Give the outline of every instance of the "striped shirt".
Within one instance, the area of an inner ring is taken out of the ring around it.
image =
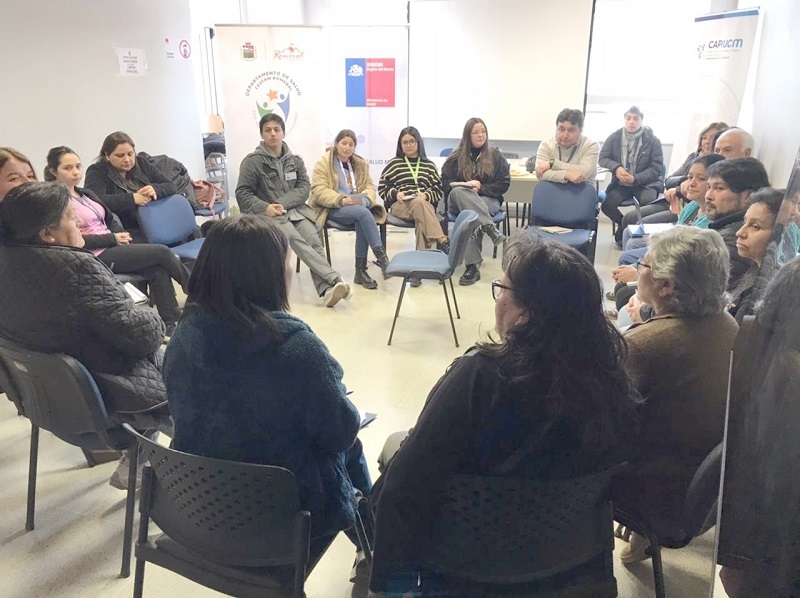
[[[427,159],[409,159],[411,169],[403,157],[394,157],[386,164],[379,181],[378,194],[383,199],[387,210],[395,203],[398,192],[411,193],[425,193],[429,202],[436,206],[443,195],[440,176],[435,164]],[[414,180],[414,174],[418,174],[416,184]]]

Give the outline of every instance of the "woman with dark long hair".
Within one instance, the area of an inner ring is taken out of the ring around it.
[[[416,243],[416,250],[428,249],[434,244],[440,247],[445,247],[447,238],[436,215],[436,207],[442,196],[441,180],[435,164],[426,156],[424,143],[418,130],[411,126],[401,130],[398,138],[395,157],[386,164],[380,178],[378,192],[383,199],[386,207],[397,218],[415,223]]]
[[[329,536],[354,525],[354,486],[367,495],[372,485],[357,435],[361,421],[357,410],[347,398],[342,368],[324,344],[304,322],[288,313],[288,296],[293,269],[289,259],[288,238],[267,215],[246,215],[221,220],[210,228],[189,281],[189,295],[184,315],[167,349],[164,360],[164,375],[175,421],[174,447],[179,450],[215,458],[280,466],[291,470],[299,483],[302,508],[311,511],[312,537]]]
[[[85,186],[97,194],[121,220],[126,229],[133,232],[137,241],[140,234],[137,213],[138,208],[148,203],[178,193],[175,184],[146,160],[137,159],[135,145],[131,137],[123,132],[117,131],[108,135],[104,140],[95,163],[87,168]]]
[[[490,145],[486,124],[481,118],[473,117],[466,122],[459,144],[447,159],[442,168],[442,183],[445,200],[445,205],[450,213],[455,214],[468,209],[477,212],[479,225],[474,236],[468,242],[465,257],[466,270],[459,280],[460,285],[472,285],[480,279],[479,267],[482,262],[481,245],[483,234],[487,234],[496,247],[506,238],[497,230],[491,218],[500,211],[504,194],[510,186],[510,170],[507,160],[498,149]]]
[[[516,235],[509,240],[503,259],[504,277],[491,283],[495,304],[495,336],[479,344],[454,362],[432,390],[416,424],[393,457],[385,453],[386,466],[370,501],[377,506],[375,525],[375,550],[370,589],[374,592],[402,592],[412,590],[425,557],[425,548],[437,510],[440,493],[452,473],[492,475],[493,470],[532,438],[539,436],[525,459],[509,472],[509,476],[546,479],[576,477],[605,469],[624,460],[625,434],[635,420],[636,394],[624,370],[626,344],[614,326],[601,314],[601,285],[590,262],[573,249],[536,235]]]
[[[317,226],[324,227],[328,219],[345,226],[353,226],[356,232],[354,284],[358,284],[367,289],[377,289],[377,282],[367,274],[367,251],[371,247],[385,279],[389,262],[377,225],[386,221],[386,208],[377,200],[375,187],[369,173],[369,166],[365,159],[355,153],[357,142],[356,135],[352,130],[344,129],[338,133],[329,151],[316,162],[313,174],[310,203],[317,210]]]

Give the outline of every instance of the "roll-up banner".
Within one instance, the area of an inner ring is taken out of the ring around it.
[[[743,105],[747,103],[746,93],[753,88],[756,63],[753,59],[758,41],[760,11],[756,8],[739,10],[696,17],[691,39],[694,65],[686,78],[677,77],[675,81],[682,80],[682,86],[685,90],[681,122],[685,128],[684,133],[677,136],[671,165],[680,165],[688,153],[696,151],[699,131],[712,122],[722,121],[732,126],[739,124]]]
[[[220,75],[218,86],[222,97],[221,105],[224,119],[229,183],[232,193],[235,188],[242,159],[256,148],[261,140],[258,125],[260,118],[275,111],[286,123],[285,140],[293,152],[304,159],[310,175],[316,161],[325,151],[325,116],[328,109],[324,84],[328,62],[322,27],[309,26],[264,26],[216,25],[215,45]]]
[[[408,124],[408,29],[404,26],[354,27],[326,27],[329,38],[327,76],[329,84],[326,107],[326,143],[331,144],[339,130],[350,129],[358,135],[356,152],[369,162],[371,175],[376,186],[384,166],[395,154],[398,134]]]

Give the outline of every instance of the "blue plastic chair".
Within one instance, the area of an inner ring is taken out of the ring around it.
[[[400,252],[392,258],[386,271],[387,275],[403,278],[389,339],[387,344],[390,346],[402,303],[407,283],[411,277],[422,279],[436,279],[440,281],[444,294],[456,347],[459,346],[445,281],[449,280],[457,317],[460,319],[452,277],[455,270],[463,261],[468,241],[478,224],[478,216],[474,211],[464,210],[457,216],[450,239],[450,251],[449,255],[437,250],[420,250]]]
[[[541,180],[534,189],[531,208],[531,224],[527,229],[543,235],[547,235],[554,240],[579,250],[594,263],[594,258],[597,230],[597,219],[598,215],[596,186],[592,183],[572,184],[561,184]],[[571,232],[558,234],[542,231],[541,226],[559,226],[572,229]]]
[[[453,147],[449,147],[441,150],[439,156],[442,157],[449,157],[452,152],[453,152],[454,148]]]
[[[142,230],[149,243],[167,245],[175,255],[183,259],[196,260],[204,239],[194,239],[188,242],[186,240],[194,235],[197,229],[194,212],[191,205],[185,197],[178,195],[172,195],[148,203],[138,208],[138,215]]]

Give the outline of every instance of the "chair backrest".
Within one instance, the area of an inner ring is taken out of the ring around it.
[[[471,210],[463,210],[457,215],[450,238],[449,264],[452,269],[456,268],[463,262],[468,242],[470,237],[478,225],[478,218],[477,213]]]
[[[218,152],[210,152],[206,159],[205,164],[206,180],[216,184],[223,184],[226,178],[227,172],[226,155]]]
[[[454,148],[453,147],[449,147],[441,150],[439,156],[442,157],[448,157],[453,152]]]
[[[0,337],[0,355],[13,388],[24,409],[25,415],[34,424],[53,433],[68,442],[81,446],[97,444],[88,440],[100,437],[106,445],[110,446],[109,429],[116,427],[108,421],[108,415],[100,391],[88,370],[77,359],[62,353],[42,353],[28,349]],[[83,437],[87,443],[80,442]]]
[[[442,497],[443,501],[435,519],[429,554],[425,561],[425,568],[464,580],[486,583],[525,583],[562,573],[613,550],[612,509],[609,493],[610,480],[613,470],[571,479],[543,480],[465,475],[452,475]]]
[[[294,474],[280,467],[229,461],[188,454],[162,446],[137,433],[126,424],[125,429],[136,437],[152,469],[142,490],[142,509],[162,531],[185,548],[207,559],[230,565],[251,566],[268,566],[295,564],[295,547],[309,547],[310,513],[300,510],[299,490]]]
[[[572,228],[579,228],[590,229],[597,213],[597,192],[594,184],[586,182],[581,184],[561,184],[548,181],[541,181],[534,187],[531,210],[531,217],[532,223],[539,226],[546,225],[557,225]]]
[[[174,195],[152,201],[138,208],[138,216],[143,232],[149,243],[173,246],[186,241],[195,231],[197,227],[193,208],[185,197],[178,195]]]

